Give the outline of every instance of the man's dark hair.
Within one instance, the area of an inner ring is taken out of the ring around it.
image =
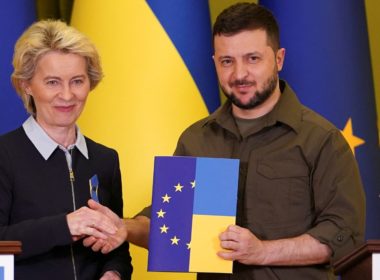
[[[218,16],[213,27],[213,39],[217,35],[221,35],[230,36],[246,30],[254,30],[261,29],[266,31],[269,47],[270,45],[275,52],[280,48],[279,28],[276,20],[271,12],[262,6],[252,3],[237,3],[223,10]]]

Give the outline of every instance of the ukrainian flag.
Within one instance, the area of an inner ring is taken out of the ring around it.
[[[182,157],[156,157],[155,160],[150,233],[148,271],[203,272],[209,272],[232,273],[232,261],[227,261],[218,257],[216,253],[221,250],[219,236],[228,226],[235,223],[239,164],[239,160],[233,159]]]
[[[380,160],[374,90],[371,67],[364,1],[346,0],[333,0],[305,1],[301,0],[275,1],[262,0],[260,3],[272,10],[278,20],[281,31],[281,45],[286,48],[286,55],[285,64],[280,76],[288,81],[304,104],[320,113],[335,124],[342,132],[349,144],[358,162],[366,193],[367,207],[366,235],[367,239],[377,239],[380,235],[380,225],[379,221],[380,205],[379,201],[380,187]]]
[[[18,38],[22,33],[36,18],[35,2],[28,0],[15,0],[13,1],[3,1],[0,8],[0,62],[0,102],[1,106],[0,115],[0,134],[4,133],[19,127],[26,118],[27,115],[21,100],[17,95],[11,83],[10,77],[12,72],[13,72],[12,61],[14,46]]]
[[[150,205],[154,156],[173,154],[179,134],[188,126],[216,109],[220,101],[217,81],[212,58],[211,24],[208,5],[208,1],[176,0],[156,1],[135,1],[115,0],[111,1],[91,0],[81,0],[74,3],[71,24],[90,37],[97,47],[101,55],[105,78],[89,96],[85,110],[80,118],[79,125],[84,134],[106,145],[116,148],[119,153],[123,178],[123,191],[125,207],[125,216],[133,216],[145,206]],[[162,279],[162,274],[154,276],[146,273],[146,251],[132,246],[131,250],[134,260],[134,279]],[[164,279],[194,279],[172,274]]]

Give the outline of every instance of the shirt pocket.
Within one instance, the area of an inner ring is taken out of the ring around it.
[[[311,224],[312,195],[309,184],[309,168],[304,162],[296,160],[280,159],[274,160],[264,160],[258,161],[256,167],[248,171],[246,195],[245,197],[248,225],[254,225],[261,230],[261,234],[267,238],[278,238],[298,234],[305,231]],[[249,215],[250,211],[254,215]]]

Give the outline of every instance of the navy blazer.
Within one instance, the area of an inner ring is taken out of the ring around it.
[[[94,252],[89,248],[84,247],[81,240],[73,243],[65,216],[74,210],[73,205],[73,195],[77,209],[86,205],[90,195],[89,179],[96,174],[99,180],[98,196],[101,204],[107,206],[120,216],[123,216],[123,209],[121,179],[118,155],[115,151],[85,137],[90,159],[86,159],[75,147],[72,154],[72,166],[74,174],[74,195],[72,191],[67,163],[63,150],[57,148],[49,158],[45,160],[26,135],[22,127],[0,137],[0,240],[18,240],[22,242],[22,253],[15,257],[15,279],[48,279],[63,280],[74,279],[74,266],[78,279],[99,279],[104,272],[110,270],[116,270],[122,275],[122,279],[130,279],[132,271],[131,258],[129,252],[129,244],[125,243],[121,247],[106,255]]]

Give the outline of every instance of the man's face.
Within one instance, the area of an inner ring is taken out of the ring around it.
[[[219,80],[222,89],[227,98],[229,98],[235,106],[243,110],[248,110],[264,106],[275,90],[279,90],[278,85],[278,73],[282,68],[285,50],[281,49],[274,53],[273,49],[268,45],[266,31],[259,29],[257,30],[249,30],[241,32],[231,36],[218,35],[214,37],[215,54],[214,59]]]

